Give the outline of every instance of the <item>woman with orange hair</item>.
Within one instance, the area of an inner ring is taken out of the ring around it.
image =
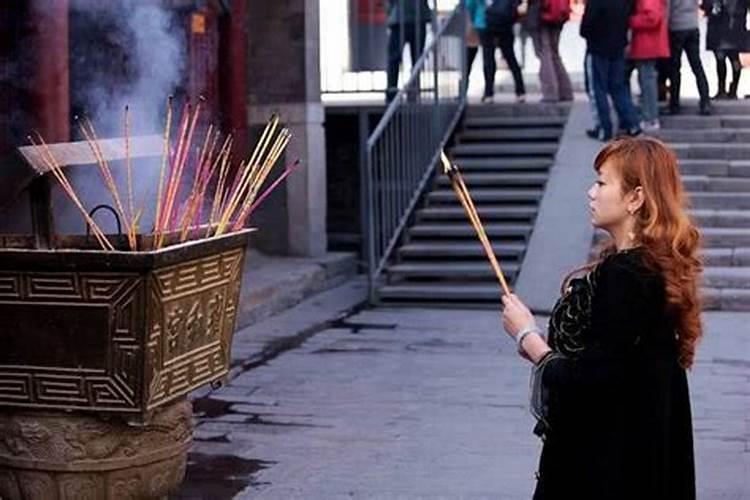
[[[597,261],[573,273],[565,281],[563,294],[552,311],[545,342],[531,312],[514,294],[503,297],[503,323],[507,332],[517,341],[519,353],[534,363],[532,382],[532,410],[538,422],[534,432],[544,439],[534,499],[676,499],[695,499],[695,481],[691,413],[686,371],[693,363],[697,343],[702,334],[698,281],[701,265],[697,255],[700,239],[685,210],[685,197],[674,153],[658,140],[647,138],[627,138],[608,143],[594,160],[597,179],[588,194],[593,225],[606,231],[612,239]]]

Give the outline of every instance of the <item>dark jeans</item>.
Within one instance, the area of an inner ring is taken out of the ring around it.
[[[426,34],[426,23],[407,23],[390,26],[389,30],[388,49],[387,83],[386,98],[389,102],[398,93],[398,78],[404,45],[408,43],[413,66],[421,54],[424,47]]]
[[[686,54],[692,71],[695,77],[701,102],[706,103],[709,98],[709,92],[707,80],[702,65],[700,58],[700,37],[698,28],[693,30],[670,31],[670,38],[671,62],[670,86],[670,98],[669,103],[670,109],[675,110],[679,109],[680,105],[681,61],[683,50]]]
[[[515,91],[516,96],[525,95],[525,88],[520,67],[515,55],[514,48],[514,35],[511,27],[506,30],[491,30],[487,29],[478,31],[480,38],[483,53],[484,75],[485,85],[484,96],[494,96],[494,88],[496,67],[495,56],[495,49],[499,47],[503,57],[507,63],[514,79]]]
[[[638,128],[638,118],[625,81],[625,62],[624,55],[613,58],[606,57],[591,53],[592,73],[592,81],[598,116],[605,138],[611,137],[613,131],[608,96],[611,97],[618,116],[619,128],[628,131]]]

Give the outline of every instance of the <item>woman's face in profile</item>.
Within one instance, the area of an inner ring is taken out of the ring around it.
[[[622,224],[628,217],[627,202],[622,192],[621,180],[608,160],[600,167],[595,184],[588,190],[589,206],[591,214],[591,222],[595,227],[607,230]]]

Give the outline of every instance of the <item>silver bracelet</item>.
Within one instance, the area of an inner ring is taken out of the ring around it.
[[[523,349],[522,345],[523,341],[529,334],[536,333],[541,335],[540,331],[537,325],[532,323],[531,325],[526,327],[519,332],[516,337],[517,350],[519,354],[523,355],[525,351]]]

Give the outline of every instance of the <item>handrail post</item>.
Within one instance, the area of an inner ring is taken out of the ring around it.
[[[374,300],[375,289],[374,274],[376,265],[375,260],[374,234],[376,229],[374,225],[374,187],[372,181],[372,154],[368,144],[369,128],[369,112],[365,110],[360,110],[358,119],[359,123],[359,161],[361,182],[360,187],[360,200],[361,254],[364,261],[367,275],[368,296],[371,304]]]

